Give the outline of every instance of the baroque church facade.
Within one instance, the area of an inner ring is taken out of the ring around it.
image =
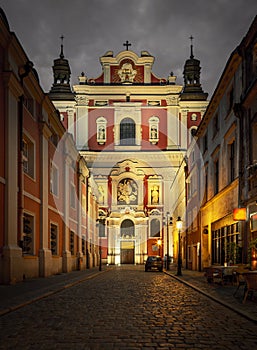
[[[200,80],[200,61],[194,58],[192,44],[189,58],[184,64],[184,85],[177,84],[176,77],[172,73],[166,78],[157,77],[153,71],[154,58],[148,51],[142,51],[140,55],[129,49],[129,43],[125,42],[126,49],[115,55],[112,51],[107,51],[100,59],[103,73],[98,77],[90,79],[84,71],[78,78],[78,83],[71,88],[70,81],[71,71],[68,60],[64,57],[62,44],[60,56],[54,62],[53,68],[54,80],[49,96],[59,113],[67,132],[73,136],[76,146],[87,165],[91,177],[97,185],[94,194],[98,203],[98,229],[102,258],[109,264],[142,264],[148,255],[174,256],[174,247],[172,218],[174,210],[178,206],[185,209],[185,199],[181,199],[180,194],[171,193],[173,183],[186,155],[186,151],[207,107],[207,93],[203,92]],[[186,217],[183,209],[180,214],[185,223]]]

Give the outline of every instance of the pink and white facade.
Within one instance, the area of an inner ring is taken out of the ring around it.
[[[75,140],[77,148],[87,164],[91,176],[97,184],[97,196],[99,204],[99,232],[103,256],[109,264],[142,263],[147,255],[173,253],[173,238],[171,226],[165,227],[168,215],[174,205],[170,189],[191,139],[191,133],[199,124],[208,103],[199,83],[200,62],[192,57],[185,63],[184,78],[185,86],[176,84],[176,77],[171,74],[166,78],[159,78],[152,71],[154,59],[147,51],[142,51],[140,56],[129,50],[124,50],[115,56],[111,50],[101,57],[102,73],[99,77],[92,79],[82,72],[78,84],[73,86],[74,98],[66,98],[58,92],[50,91],[50,97],[59,111],[64,124]],[[161,245],[157,246],[157,239],[161,239]],[[54,85],[58,89],[58,82]]]

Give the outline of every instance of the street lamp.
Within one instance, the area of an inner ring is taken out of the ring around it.
[[[181,252],[181,239],[180,235],[182,227],[182,221],[180,216],[179,216],[176,223],[176,226],[178,230],[178,257],[177,272],[177,276],[182,276],[181,265],[182,265]]]
[[[102,269],[101,248],[102,248],[101,245],[102,245],[101,242],[102,244],[101,239],[101,234],[100,230],[101,220],[100,218],[96,220],[96,224],[98,237],[99,241],[99,271],[103,270]]]
[[[169,222],[170,214],[167,210],[166,217],[167,233],[167,253],[166,266],[166,270],[169,270],[170,269],[170,265],[169,256],[170,255],[169,250]]]

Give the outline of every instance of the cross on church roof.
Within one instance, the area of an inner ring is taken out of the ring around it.
[[[60,58],[64,59],[62,58],[64,58],[63,49],[63,41],[64,37],[62,34],[60,38],[61,40],[61,49]]]
[[[128,47],[131,46],[131,43],[128,42],[128,40],[126,40],[126,43],[123,43],[123,46],[126,46],[126,50],[128,50]]]
[[[191,40],[191,53],[190,57],[191,59],[194,58],[193,51],[193,41],[194,37],[192,35],[188,38]]]

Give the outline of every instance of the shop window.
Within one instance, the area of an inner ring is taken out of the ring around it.
[[[33,216],[28,214],[24,214],[23,219],[23,229],[22,244],[22,248],[23,254],[32,255],[34,254],[34,218]]]
[[[53,224],[51,224],[50,227],[50,248],[52,252],[52,255],[57,255],[58,251],[57,239],[58,237],[58,229],[57,225]]]

